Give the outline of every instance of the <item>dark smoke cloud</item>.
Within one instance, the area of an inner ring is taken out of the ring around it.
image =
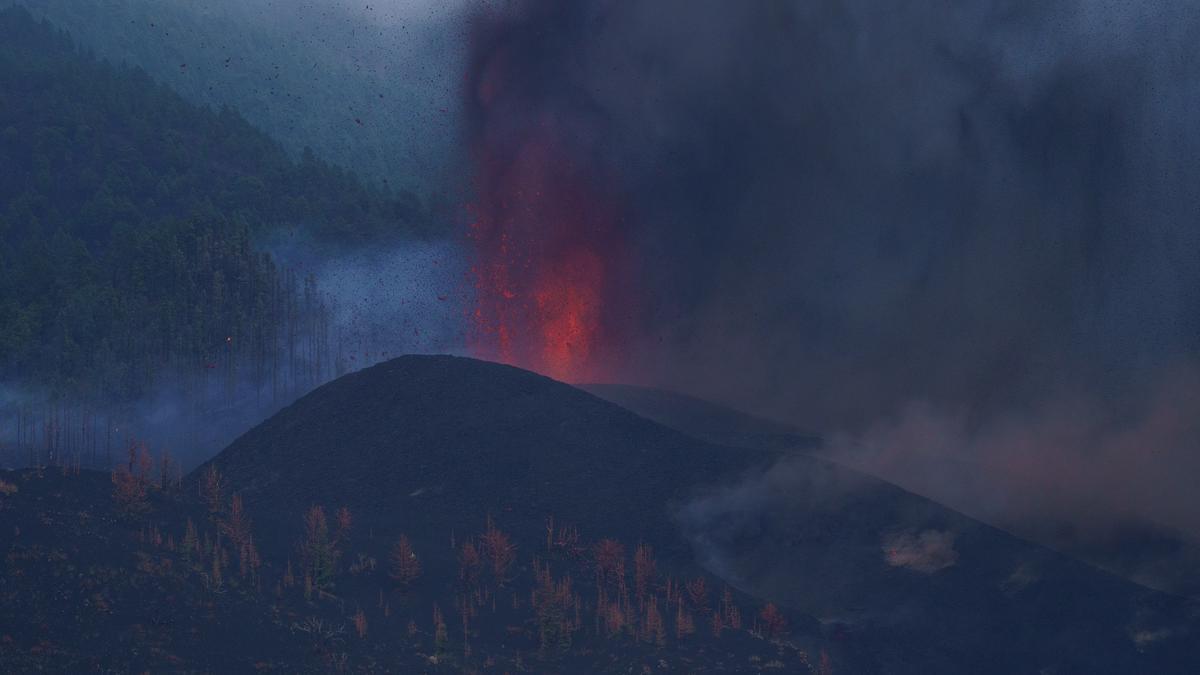
[[[923,451],[968,466],[987,496],[957,491],[958,479],[926,480],[921,491],[977,513],[1015,515],[1046,508],[1068,519],[1108,520],[1129,512],[1200,532],[1200,509],[1181,477],[1200,471],[1193,425],[1200,408],[1193,368],[1200,328],[1199,128],[1192,122],[1200,92],[1196,45],[1200,19],[1183,0],[1138,3],[926,0],[887,6],[867,0],[764,2],[592,0],[493,4],[477,13],[476,75],[498,62],[510,73],[506,106],[481,107],[469,88],[468,108],[490,132],[519,136],[547,115],[575,124],[567,149],[604,181],[620,176],[627,236],[640,257],[638,333],[623,375],[693,392],[826,431],[841,430],[847,460],[905,482]],[[1014,504],[1016,495],[1036,495],[1035,508]]]

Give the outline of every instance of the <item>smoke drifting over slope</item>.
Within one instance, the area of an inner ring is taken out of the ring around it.
[[[997,492],[1057,485],[1105,505],[1100,513],[1133,512],[1200,531],[1198,508],[1168,477],[1200,470],[1189,425],[1166,422],[1196,418],[1193,378],[1168,376],[1196,353],[1200,294],[1197,161],[1200,132],[1187,115],[1200,100],[1194,41],[1200,20],[1179,0],[1129,4],[1073,2],[921,1],[883,9],[868,0],[743,3],[708,1],[596,2],[528,2],[484,7],[476,14],[473,64],[466,88],[468,121],[485,151],[504,153],[550,125],[577,175],[613,190],[622,215],[603,238],[639,255],[624,292],[601,298],[599,315],[630,315],[622,352],[631,356],[604,371],[611,379],[648,380],[785,418],[810,428],[846,431],[845,449],[867,445],[936,452],[939,458],[998,466]],[[887,430],[911,430],[914,405],[953,423],[954,434],[890,435]],[[856,453],[848,459],[904,481],[911,455],[898,452],[893,461]],[[965,506],[950,483],[921,485],[925,493]],[[503,72],[500,106],[490,84]]]

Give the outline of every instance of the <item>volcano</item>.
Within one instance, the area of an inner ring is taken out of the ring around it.
[[[674,431],[578,389],[515,367],[450,356],[409,356],[365,369],[319,388],[233,443],[211,462],[281,538],[298,536],[298,513],[311,504],[346,504],[367,527],[380,530],[401,522],[415,540],[446,551],[441,560],[449,568],[455,562],[443,542],[478,525],[486,514],[495,514],[525,550],[537,549],[548,516],[578,525],[585,537],[615,536],[653,543],[665,563],[686,570],[704,567],[754,597],[784,599],[800,634],[827,641],[832,654],[852,672],[1089,672],[1188,672],[1200,657],[1193,641],[1198,608],[1188,601],[1146,589],[980,523],[899,488],[803,452],[727,447]]]
[[[583,531],[654,540],[665,553],[686,548],[671,520],[672,510],[684,504],[697,486],[709,484],[770,459],[766,452],[704,443],[650,421],[569,385],[511,366],[452,356],[405,356],[351,374],[317,389],[238,439],[212,461],[251,508],[272,512],[295,512],[313,503],[352,504],[360,518],[383,521],[409,521],[446,532],[476,525],[485,514],[503,515],[516,532],[537,532],[548,515],[578,525]]]

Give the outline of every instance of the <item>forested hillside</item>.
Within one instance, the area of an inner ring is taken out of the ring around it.
[[[451,3],[427,3],[424,9],[393,5],[390,9],[357,2],[289,2],[287,12],[268,0],[14,0],[69,32],[75,41],[111,61],[140,67],[191,102],[216,107],[229,105],[280,142],[297,159],[308,145],[321,158],[355,170],[371,181],[420,191],[422,197],[440,187],[437,175],[450,159],[454,120],[448,111],[457,101],[461,76],[446,65],[461,42],[437,23]]]
[[[428,221],[415,197],[366,187],[351,174],[307,155],[293,162],[281,146],[229,109],[215,111],[190,104],[140,71],[114,66],[78,51],[64,34],[19,8],[0,9],[0,274],[0,382],[42,392],[55,400],[131,400],[152,386],[160,372],[203,375],[194,388],[242,382],[295,392],[332,374],[327,313],[310,277],[284,270],[253,244],[280,228],[344,247],[420,234]]]

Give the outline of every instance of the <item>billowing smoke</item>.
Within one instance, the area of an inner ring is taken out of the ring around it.
[[[1112,522],[1150,517],[1174,528],[1196,528],[1196,503],[1188,487],[1200,464],[1191,440],[1200,437],[1200,373],[1181,366],[1180,371],[1164,374],[1145,400],[1124,402],[1128,409],[1123,417],[1111,417],[1102,401],[1084,398],[1047,401],[1038,410],[1026,413],[996,413],[981,424],[972,425],[965,409],[914,403],[897,417],[875,423],[856,435],[836,435],[828,448],[841,459],[882,474],[918,493],[935,494],[986,521],[1033,522],[1045,513],[1064,515],[1078,529],[1077,536],[1103,535]]]
[[[909,532],[892,533],[883,539],[882,547],[887,563],[894,567],[901,567],[927,574],[931,574],[956,564],[958,554],[954,547],[954,533],[932,530],[926,530],[919,533]]]
[[[590,178],[621,211],[603,238],[638,253],[625,295],[605,295],[600,313],[630,313],[620,363],[607,370],[612,379],[645,380],[725,401],[826,432],[840,432],[839,456],[966,510],[1001,520],[1044,515],[1100,523],[1135,515],[1200,532],[1200,509],[1183,479],[1200,468],[1193,427],[1200,405],[1189,375],[1200,332],[1200,192],[1197,167],[1200,132],[1190,113],[1200,101],[1200,71],[1194,46],[1200,20],[1183,0],[1132,3],[922,0],[885,8],[870,0],[591,2],[493,2],[475,15],[477,37],[467,89],[468,115],[488,151],[518,148],[534,133],[551,133],[570,161],[572,182]],[[935,454],[941,473],[921,474],[920,459]],[[570,223],[534,218],[540,228],[565,228]],[[503,72],[500,106],[489,84]]]

